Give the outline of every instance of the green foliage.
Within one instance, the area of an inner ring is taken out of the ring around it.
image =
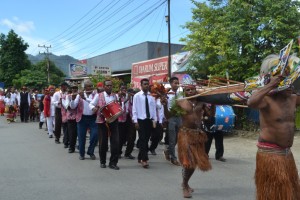
[[[94,86],[96,86],[98,82],[103,82],[103,86],[104,85],[104,81],[106,80],[110,80],[112,81],[112,85],[113,85],[112,91],[116,93],[119,92],[119,88],[121,83],[122,83],[124,82],[120,79],[116,77],[108,76],[104,76],[100,74],[99,74],[95,76],[91,76],[89,77]]]
[[[65,76],[61,70],[56,67],[54,63],[50,61],[49,63],[50,79],[50,84],[48,84],[48,80],[47,79],[48,75],[47,70],[47,61],[45,60],[34,65],[29,69],[23,70],[19,73],[18,73],[13,81],[13,84],[17,87],[19,87],[23,85],[27,85],[28,87],[35,88],[40,88],[38,89],[52,85],[59,86],[59,84],[63,81]]]
[[[222,0],[212,0],[207,3],[202,3],[192,0],[195,5],[193,11],[193,18],[191,22],[186,23],[185,28],[189,29],[191,33],[181,40],[187,43],[186,50],[192,51],[191,66],[196,66],[199,76],[210,74],[221,76],[225,74],[227,68],[232,79],[242,81],[247,78],[258,74],[261,62],[263,58],[272,53],[277,53],[292,39],[296,40],[299,35],[300,19],[300,15],[299,11],[300,5],[300,1],[284,0],[279,0],[275,1],[267,0],[254,0],[250,1],[246,0],[236,0],[232,1]],[[296,43],[293,49],[295,51]]]
[[[186,111],[184,110],[179,106],[178,105],[176,102],[177,102],[178,97],[182,96],[183,96],[183,93],[181,92],[179,92],[177,96],[177,97],[173,98],[170,104],[171,104],[170,108],[170,112],[171,116],[181,116],[186,114]]]
[[[0,34],[0,80],[1,82],[5,82],[6,86],[11,86],[12,84],[12,80],[15,79],[16,75],[22,71],[22,70],[29,69],[31,65],[30,61],[29,61],[25,52],[28,47],[28,44],[24,42],[22,38],[17,35],[12,29],[8,34],[7,36],[3,34]]]

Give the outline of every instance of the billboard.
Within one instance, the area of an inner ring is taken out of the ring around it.
[[[87,76],[87,66],[79,64],[69,64],[69,73],[70,77],[76,77]]]

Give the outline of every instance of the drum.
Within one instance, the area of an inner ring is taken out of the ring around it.
[[[235,115],[232,107],[228,105],[217,105],[216,108],[215,121],[215,125],[214,127],[216,132],[218,130],[226,132],[230,132],[234,127],[235,119]]]
[[[112,101],[110,102],[103,107],[100,111],[105,118],[106,120],[106,122],[111,123],[115,121],[122,113],[123,111],[119,103],[115,102],[116,101]]]

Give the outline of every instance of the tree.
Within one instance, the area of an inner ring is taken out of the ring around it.
[[[279,0],[275,1],[269,0],[234,0],[230,1],[222,0],[212,0],[207,3],[202,3],[192,0],[195,6],[193,10],[193,17],[191,22],[187,22],[184,27],[190,30],[190,34],[186,38],[182,38],[182,41],[186,42],[186,49],[193,52],[191,63],[203,74],[210,74],[224,76],[227,68],[232,79],[242,81],[247,78],[258,74],[261,62],[263,58],[272,53],[277,53],[292,39],[296,40],[299,35],[300,15],[299,11],[300,5],[300,1],[286,0]]]
[[[28,47],[28,44],[24,42],[22,38],[17,35],[13,30],[10,30],[7,36],[1,33],[0,36],[0,82],[5,82],[6,86],[11,86],[12,84],[12,80],[15,78],[16,74],[20,73],[22,70],[30,68],[31,64],[25,52]]]
[[[47,77],[47,67],[46,69],[47,61],[45,60],[40,62],[39,62],[31,67],[32,68],[23,70],[15,76],[15,79],[13,80],[13,84],[17,87],[24,85],[27,85],[28,87],[35,88],[43,88],[48,86]],[[50,74],[50,85],[54,85],[59,86],[59,84],[63,81],[65,76],[63,72],[59,69],[56,67],[54,63],[50,61],[50,68],[49,66]]]

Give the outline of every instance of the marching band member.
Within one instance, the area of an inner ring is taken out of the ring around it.
[[[89,155],[92,160],[96,160],[96,156],[94,154],[94,150],[96,145],[98,141],[98,128],[96,122],[95,124],[96,118],[96,114],[89,108],[89,104],[93,99],[96,96],[93,92],[92,82],[89,80],[85,80],[84,83],[84,87],[85,91],[83,92],[78,93],[80,94],[73,93],[72,98],[70,104],[70,108],[73,109],[77,109],[76,119],[77,125],[77,129],[79,148],[79,159],[84,161],[85,157],[85,152],[86,136],[87,130],[89,127],[90,131],[90,143],[87,151],[87,155]]]
[[[149,160],[148,155],[148,143],[151,135],[151,131],[154,127],[156,123],[157,119],[156,112],[156,106],[154,97],[150,95],[149,90],[149,80],[147,79],[142,79],[140,83],[141,83],[141,85],[142,91],[139,92],[134,95],[133,100],[133,106],[132,110],[133,116],[132,118],[135,124],[136,130],[138,130],[139,138],[139,147],[138,162],[141,163],[141,164],[143,168],[147,168],[149,167],[148,160]]]
[[[62,84],[61,82],[61,87],[59,91],[55,92],[53,96],[53,103],[55,106],[55,132],[54,130],[55,138],[55,143],[58,144],[60,143],[61,131],[62,126],[63,126],[64,134],[68,134],[66,132],[66,123],[62,123],[61,105],[62,98],[67,94],[68,83],[64,82]]]
[[[157,155],[155,151],[163,134],[163,127],[164,113],[164,109],[161,103],[160,98],[157,98],[156,101],[156,110],[157,118],[156,127],[152,130],[151,137],[151,144],[149,148],[150,153],[153,155]]]
[[[46,90],[45,91],[45,96],[43,101],[44,105],[44,115],[46,118],[47,123],[48,131],[49,138],[53,138],[53,131],[55,124],[55,106],[53,102],[53,95],[55,90],[54,86],[48,86],[50,87]]]
[[[119,144],[120,148],[119,153],[119,158],[121,158],[123,145],[127,142],[127,140],[130,136],[131,132],[129,128],[130,127],[131,119],[129,113],[128,106],[129,108],[129,99],[131,96],[127,93],[127,89],[126,85],[122,84],[121,84],[119,93],[117,94],[116,95],[119,102],[122,107],[123,112],[122,113],[118,118],[119,140]],[[132,159],[134,159],[130,152],[129,156],[128,154],[126,155],[125,153],[125,158]]]
[[[71,90],[67,96],[66,94],[66,97],[62,99],[62,107],[63,105],[62,112],[62,118],[63,122],[66,121],[67,121],[67,131],[68,135],[66,138],[64,137],[65,148],[69,148],[68,152],[70,153],[74,153],[75,152],[75,148],[77,137],[77,121],[76,123],[77,110],[76,108],[72,109],[70,106],[70,103],[73,95],[76,96],[78,92],[78,87],[77,85],[73,85],[72,87],[71,85]]]
[[[108,149],[108,138],[109,136],[110,140],[111,155],[109,163],[109,168],[116,170],[119,170],[119,167],[117,166],[119,155],[119,137],[118,122],[117,118],[114,122],[108,123],[106,122],[104,117],[101,113],[101,109],[107,104],[113,101],[117,101],[117,99],[116,94],[112,92],[112,81],[110,80],[105,80],[104,83],[104,92],[99,93],[93,100],[89,105],[91,109],[95,112],[97,112],[97,118],[96,123],[98,123],[99,133],[99,145],[100,167],[102,168],[106,168],[106,156]]]

